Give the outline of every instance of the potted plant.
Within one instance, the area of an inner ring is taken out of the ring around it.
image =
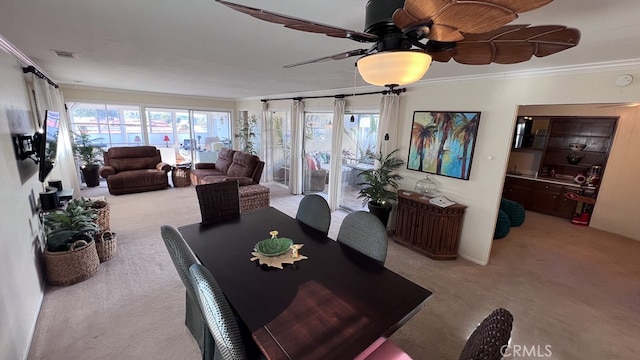
[[[81,133],[79,134],[75,134],[75,141],[73,145],[73,150],[74,156],[78,162],[87,187],[94,187],[99,186],[99,172],[100,166],[103,162],[101,158],[103,154],[102,149],[93,142],[97,141],[102,139],[92,139],[88,133]]]
[[[110,230],[110,207],[106,200],[98,199],[96,200],[80,198],[79,200],[73,200],[86,209],[91,209],[95,211],[97,215],[95,221],[98,227],[98,231],[94,234],[95,245],[101,263],[110,259],[115,255],[117,247],[117,240],[116,233]]]
[[[70,285],[88,279],[96,273],[99,264],[99,260],[93,237],[99,228],[96,222],[97,216],[97,209],[87,208],[80,200],[71,200],[66,209],[47,213],[44,217],[44,221],[47,232],[44,256],[48,281],[55,285]]]
[[[258,119],[255,115],[251,115],[248,119],[240,118],[238,120],[238,132],[234,135],[240,144],[241,150],[246,153],[254,155],[257,153],[255,149],[255,145],[254,143],[256,136],[255,130],[257,126]]]
[[[369,153],[369,157],[376,161],[374,168],[359,172],[363,182],[356,184],[360,187],[358,198],[363,198],[363,205],[367,204],[370,212],[377,216],[382,222],[386,226],[392,207],[392,202],[397,200],[397,195],[398,181],[404,179],[398,174],[394,172],[405,163],[395,155],[400,149],[396,149],[385,156],[380,152],[374,155]]]

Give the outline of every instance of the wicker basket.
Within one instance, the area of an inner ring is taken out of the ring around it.
[[[191,186],[191,182],[190,175],[191,169],[188,167],[173,166],[172,171],[172,180],[174,187],[184,187]]]
[[[100,262],[104,262],[111,259],[115,255],[117,247],[117,240],[116,233],[109,231],[104,232],[100,233],[96,236],[96,248],[97,252]]]
[[[54,285],[71,285],[88,279],[94,275],[97,271],[100,263],[96,249],[95,241],[87,242],[83,240],[78,240],[72,244],[70,250],[63,252],[51,252],[45,250],[44,255],[48,281]]]
[[[96,221],[99,227],[99,233],[103,233],[110,230],[110,208],[109,204],[105,201],[99,200],[94,203],[93,208],[98,210],[98,217]]]

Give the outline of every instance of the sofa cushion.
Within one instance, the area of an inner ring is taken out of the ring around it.
[[[132,170],[115,174],[116,175],[109,176],[108,180],[108,184],[111,189],[126,189],[152,187],[159,185],[164,187],[168,186],[168,178],[165,172],[154,169],[143,169],[139,170]]]
[[[219,153],[215,164],[216,170],[226,174],[233,161],[234,156],[237,151],[226,148],[222,148]]]
[[[126,158],[110,158],[109,165],[115,168],[117,172],[133,170],[150,169],[155,169],[159,162],[159,158],[155,157],[148,157]]]
[[[248,154],[240,152],[236,152],[233,157],[233,161],[226,174],[229,177],[249,177],[251,178],[260,160],[258,156]]]
[[[159,157],[159,153],[156,147],[152,146],[137,146],[133,147],[111,147],[108,151],[109,155],[109,159],[122,158],[127,158],[150,157]]]

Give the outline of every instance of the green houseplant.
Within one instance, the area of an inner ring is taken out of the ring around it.
[[[356,184],[360,187],[358,198],[363,199],[363,205],[367,204],[370,212],[377,216],[382,222],[386,226],[392,208],[392,204],[397,198],[398,181],[404,179],[398,174],[394,172],[406,162],[397,157],[398,148],[384,156],[381,151],[374,155],[369,152],[369,157],[377,162],[374,168],[359,172],[363,182]]]
[[[84,200],[75,199],[69,202],[65,210],[60,210],[48,213],[44,217],[44,222],[47,229],[47,250],[51,252],[63,251],[67,251],[71,245],[78,240],[83,240],[90,242],[93,238],[94,233],[98,232],[99,227],[96,221],[98,210],[87,206]]]
[[[46,248],[44,252],[44,258],[47,271],[47,278],[52,285],[70,285],[88,279],[96,273],[100,262],[93,237],[99,228],[96,222],[98,209],[89,208],[80,200],[71,200],[65,209],[52,212],[45,214],[44,221],[47,232],[46,241]]]
[[[78,161],[84,180],[88,187],[94,187],[99,186],[99,172],[100,166],[103,162],[101,158],[103,154],[102,150],[99,146],[95,145],[95,142],[101,139],[92,139],[88,133],[81,133],[79,134],[75,134],[75,140],[73,146],[73,151],[75,159]]]
[[[238,118],[238,132],[234,136],[239,142],[241,147],[241,151],[250,154],[254,155],[257,153],[256,151],[254,142],[256,137],[255,128],[256,130],[258,118],[254,115],[252,115],[246,119],[242,118]]]

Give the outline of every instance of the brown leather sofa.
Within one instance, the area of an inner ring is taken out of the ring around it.
[[[169,187],[168,176],[168,172],[172,170],[170,165],[162,162],[160,152],[155,146],[137,146],[135,147],[111,147],[104,154],[104,165],[100,170],[100,175],[106,179],[110,195],[117,195],[165,189]]]
[[[219,152],[218,157],[215,163],[196,163],[194,168],[190,172],[191,183],[194,185],[237,180],[241,186],[259,184],[265,163],[257,156],[226,148],[222,148]]]

